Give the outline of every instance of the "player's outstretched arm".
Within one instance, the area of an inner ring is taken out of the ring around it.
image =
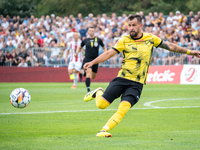
[[[186,54],[191,55],[193,55],[199,58],[200,58],[200,52],[196,50],[189,50],[187,49],[172,43],[167,42],[163,41],[161,45],[158,46],[161,48],[163,48],[173,52]]]
[[[85,62],[84,69],[85,69],[89,68],[95,64],[97,64],[103,62],[107,60],[116,54],[117,54],[117,51],[113,49],[109,49],[109,50],[103,53],[95,59],[93,61],[86,63]]]

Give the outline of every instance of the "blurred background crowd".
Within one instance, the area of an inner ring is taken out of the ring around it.
[[[102,39],[107,48],[108,49],[112,47],[121,36],[129,34],[127,21],[128,17],[125,13],[118,17],[115,12],[108,16],[104,13],[100,15],[95,16],[91,13],[83,17],[81,13],[76,16],[71,15],[62,17],[57,16],[54,14],[43,16],[37,18],[32,15],[29,17],[20,18],[20,16],[13,16],[12,18],[8,15],[6,16],[0,15],[0,66],[17,66],[21,67],[36,66],[67,66],[70,59],[67,59],[66,52],[68,49],[68,44],[73,38],[73,32],[78,31],[80,34],[80,39],[82,40],[88,36],[87,29],[90,25],[95,27],[95,35]],[[179,11],[169,13],[164,15],[162,12],[150,12],[145,16],[142,11],[136,13],[142,16],[143,30],[145,32],[151,33],[166,41],[171,42],[183,47],[193,50],[200,50],[200,10],[195,15],[192,10],[188,14],[184,14]],[[154,48],[151,65],[169,65],[192,64],[199,64],[199,59],[188,55],[183,54],[173,53],[163,49],[158,48]],[[122,54],[118,54],[106,62],[101,64],[102,66],[111,67],[119,67],[123,59]],[[102,47],[100,47],[99,54],[103,53]]]

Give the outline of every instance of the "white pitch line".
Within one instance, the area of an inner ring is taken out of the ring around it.
[[[14,115],[21,114],[19,115],[24,114],[38,114],[53,113],[64,113],[79,112],[90,112],[105,111],[111,111],[115,110],[115,111],[118,109],[107,109],[103,110],[101,109],[99,110],[73,110],[69,111],[71,110],[61,111],[51,111],[35,112],[24,112],[8,113],[0,113],[0,115]],[[131,110],[135,110],[150,109],[167,109],[182,108],[196,108],[200,107],[200,106],[182,106],[178,107],[156,107],[140,108],[131,108]]]
[[[200,98],[179,98],[175,99],[166,99],[153,101],[147,102],[143,105],[145,106],[153,108],[159,108],[157,109],[162,108],[168,108],[166,107],[161,107],[152,105],[152,103],[154,103],[166,101],[180,100],[194,99],[200,99]],[[193,107],[191,108],[196,107],[200,107],[200,106],[181,106],[183,107],[179,106],[181,107],[172,107],[170,108],[178,108],[182,107],[180,108],[190,108]]]

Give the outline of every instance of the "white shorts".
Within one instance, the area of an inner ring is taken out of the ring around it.
[[[69,62],[68,70],[74,69],[78,71],[80,71],[81,70],[82,62]]]

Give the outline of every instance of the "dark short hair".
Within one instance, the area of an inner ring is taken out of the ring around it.
[[[142,19],[140,15],[131,15],[128,17],[128,21],[129,19],[130,21],[136,18],[139,23],[142,23]]]
[[[94,26],[90,26],[86,29],[89,30],[89,28],[95,29],[94,28]]]

